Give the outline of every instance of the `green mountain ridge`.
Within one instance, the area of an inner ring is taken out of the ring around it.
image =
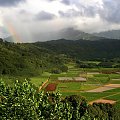
[[[86,60],[86,59],[90,60],[91,59],[101,59],[105,58],[109,59],[114,58],[119,58],[120,56],[120,42],[119,40],[109,39],[110,40],[106,39],[95,41],[83,40],[79,40],[73,41],[75,40],[71,40],[59,39],[61,40],[56,40],[44,42],[36,42],[35,45],[37,46],[41,46],[58,53],[59,54],[64,54],[68,55],[68,56],[73,58]]]
[[[15,43],[5,42],[4,43],[2,39],[0,39],[0,74],[4,74],[23,75],[21,76],[27,75],[31,76],[38,75],[45,71],[49,72],[59,70],[57,71],[62,71],[65,66],[64,65],[66,61],[70,59],[87,60],[92,60],[107,59],[120,58],[120,41],[118,40],[112,40],[112,39],[108,41],[107,39],[95,41],[83,40],[70,40],[62,39],[49,41],[45,42],[25,43]]]
[[[36,46],[34,44],[26,43],[17,43],[3,42],[2,38],[1,40],[0,38],[0,74],[5,74],[27,76],[32,76],[41,74],[44,71],[50,71],[54,68],[61,68],[59,67],[64,66],[64,57],[60,55],[58,55],[54,52],[45,48]]]

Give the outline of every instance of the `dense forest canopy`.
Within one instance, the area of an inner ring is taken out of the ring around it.
[[[27,75],[31,76],[40,74],[44,71],[46,71],[54,73],[58,73],[62,72],[67,71],[67,67],[64,64],[71,59],[76,60],[100,60],[107,59],[120,58],[120,51],[119,47],[120,45],[120,41],[114,40],[116,41],[112,40],[106,41],[108,40],[94,41],[76,40],[76,41],[61,39],[62,40],[57,40],[45,42],[27,43],[12,43],[4,41],[1,38],[0,41],[0,74],[4,74],[23,75]]]
[[[67,60],[66,56],[59,54],[59,55],[52,51],[45,48],[36,46],[33,44],[28,43],[24,43],[20,44],[21,43],[15,43],[3,42],[1,38],[0,45],[0,74],[21,75],[29,75],[29,76],[41,74],[44,71],[53,71],[53,67],[55,69],[59,69],[60,71],[65,70],[62,68],[65,68],[64,64]]]
[[[119,40],[109,39],[110,40],[104,39],[96,41],[79,40],[73,41],[75,40],[71,40],[59,39],[61,40],[56,40],[44,42],[40,43],[42,42],[38,42],[34,44],[37,46],[41,46],[53,51],[57,52],[58,53],[63,53],[73,58],[85,60],[89,60],[102,59],[104,58],[109,59],[116,58],[120,58],[120,42]]]

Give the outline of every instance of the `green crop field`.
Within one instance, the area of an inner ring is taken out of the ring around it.
[[[32,83],[37,87],[41,86],[43,82],[44,83],[49,77],[50,75],[51,74],[46,72],[44,73],[40,76],[30,78],[31,82]]]
[[[109,92],[116,93],[120,92],[120,88],[117,88],[113,89],[105,91],[105,92]]]
[[[118,101],[120,100],[120,92],[116,93],[114,93],[107,97],[104,98],[107,99]]]
[[[112,80],[108,83],[115,84],[120,84],[120,80]]]
[[[120,74],[109,74],[110,78],[113,79],[120,79]]]
[[[53,83],[57,84],[57,87],[55,91],[59,91],[62,95],[62,97],[68,96],[71,95],[80,95],[84,97],[88,100],[88,102],[99,99],[105,99],[116,100],[117,102],[116,104],[119,109],[120,107],[119,103],[120,95],[120,88],[116,88],[111,90],[109,90],[102,92],[97,92],[91,93],[86,91],[91,90],[97,88],[98,88],[107,84],[120,84],[120,74],[110,73],[105,74],[100,72],[103,71],[109,72],[119,70],[115,68],[91,68],[93,69],[88,68],[82,69],[84,68],[77,68],[74,63],[73,65],[71,62],[71,64],[67,64],[68,68],[68,72],[66,72],[58,74],[51,74],[46,72],[41,75],[42,76],[34,77],[30,78],[32,83],[38,87],[49,78],[50,78],[48,83]],[[85,77],[87,81],[85,82],[64,81],[60,81],[59,82],[58,77]]]
[[[71,91],[69,92],[74,91],[75,92],[88,90],[93,89],[99,87],[95,85],[89,85],[85,84],[84,86],[84,83],[78,82],[59,82],[57,88],[57,90],[62,91],[60,92],[65,91]]]
[[[86,93],[81,93],[81,95],[85,97],[88,101],[91,101],[99,99],[105,97],[109,95],[111,95],[111,93],[103,93],[105,92],[101,93],[102,92],[97,93],[93,93],[85,92]]]

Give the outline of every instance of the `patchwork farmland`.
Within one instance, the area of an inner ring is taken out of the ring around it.
[[[62,95],[63,97],[71,95],[80,95],[86,98],[90,103],[94,101],[95,102],[107,102],[116,103],[116,106],[117,104],[119,108],[120,98],[120,78],[119,69],[109,69],[105,68],[97,69],[88,69],[76,68],[73,63],[73,65],[70,65],[69,70],[67,73],[56,74],[52,74],[49,76],[50,78],[47,85],[44,88],[45,90],[50,91],[59,91]]]

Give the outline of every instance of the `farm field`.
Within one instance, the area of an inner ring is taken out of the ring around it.
[[[77,92],[84,91],[91,89],[97,88],[99,85],[86,84],[79,82],[70,82],[66,83],[68,82],[64,83],[60,82],[59,84],[58,82],[57,90],[61,92],[65,92],[66,91],[70,92],[75,91]]]
[[[107,89],[101,92],[90,92],[90,90],[94,90],[99,88],[105,86],[112,84],[117,85],[115,84],[120,85],[120,74],[114,72],[119,71],[120,71],[120,70],[115,68],[94,68],[90,69],[86,68],[78,68],[74,65],[76,64],[70,63],[72,64],[67,64],[68,68],[68,72],[66,72],[58,74],[51,74],[47,72],[45,72],[40,76],[32,77],[30,78],[30,82],[38,88],[40,88],[42,84],[46,82],[48,80],[47,85],[46,83],[42,90],[53,91],[51,92],[58,91],[62,94],[62,97],[65,97],[71,95],[80,95],[86,98],[88,102],[89,102],[100,99],[104,99],[115,100],[116,102],[117,107],[120,108],[120,87],[115,88],[111,87],[110,86],[111,90]],[[4,80],[6,84],[13,85],[13,84],[17,79],[21,80],[21,82],[25,80],[25,78],[19,77],[1,76],[1,80],[2,78]],[[59,81],[58,78],[61,77],[72,78],[76,77],[85,78],[86,80],[86,82],[72,81]],[[104,71],[104,73],[100,72],[103,71]]]
[[[92,90],[97,89],[104,86],[107,87],[108,84],[120,85],[120,74],[114,73],[117,71],[119,71],[119,69],[113,68],[103,68],[85,69],[77,68],[73,65],[75,64],[71,64],[70,66],[69,64],[69,69],[67,73],[56,74],[52,74],[50,77],[50,79],[49,83],[57,84],[56,85],[56,90],[53,91],[59,91],[62,95],[63,97],[71,95],[80,95],[86,98],[88,101],[89,102],[100,99],[112,100],[116,101],[116,104],[118,108],[120,108],[120,104],[119,106],[120,100],[119,102],[120,96],[120,88],[118,85],[117,89],[115,86],[114,88],[110,86],[109,88],[111,88],[100,92],[86,92]],[[87,81],[85,82],[65,81],[59,81],[58,78],[61,77],[72,77],[70,78],[77,77],[82,77],[86,78]]]
[[[46,72],[44,73],[40,76],[30,78],[32,85],[33,83],[36,87],[40,87],[49,77],[50,75],[51,74]]]
[[[119,107],[120,107],[119,102],[120,104],[119,98],[120,100],[120,87],[116,88],[112,88],[111,86],[111,90],[107,89],[105,91],[101,92],[90,92],[90,90],[94,90],[109,84],[120,84],[120,74],[115,74],[116,71],[119,71],[119,69],[113,68],[94,68],[90,69],[86,68],[78,68],[74,65],[76,64],[70,63],[72,64],[67,64],[68,68],[68,72],[66,72],[58,74],[51,74],[47,72],[45,72],[40,76],[38,76],[30,78],[30,82],[36,86],[36,87],[40,88],[40,86],[44,83],[49,79],[49,80],[43,89],[45,89],[48,91],[59,91],[62,95],[63,97],[71,95],[80,95],[85,97],[88,101],[88,102],[93,101],[99,99],[107,99],[114,100],[118,103],[115,104]],[[86,82],[65,81],[59,81],[58,78],[60,77],[71,77],[69,78],[77,77],[81,77],[86,79]],[[10,84],[12,85],[15,80],[20,78],[16,78],[7,76],[2,76],[1,79],[2,79],[6,82],[4,83]],[[21,78],[21,80],[22,81],[25,79]],[[14,81],[10,80],[14,78]],[[103,73],[100,71],[104,71]],[[50,84],[52,85],[49,85]]]

